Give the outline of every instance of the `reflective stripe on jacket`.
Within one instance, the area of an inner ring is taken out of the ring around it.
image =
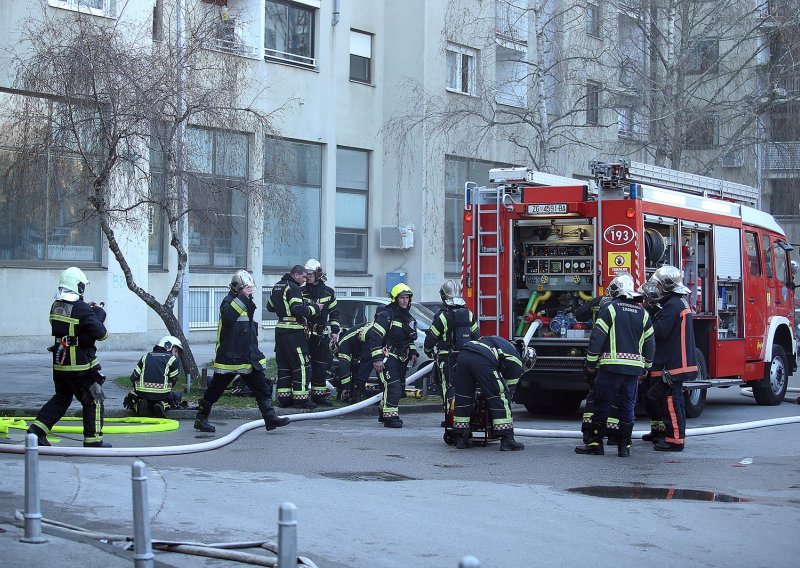
[[[497,370],[503,377],[510,390],[515,387],[523,373],[523,369],[517,348],[507,340],[498,336],[486,336],[476,340],[470,341],[464,345],[461,351],[468,351],[480,354],[495,365]]]
[[[107,331],[103,323],[106,316],[105,311],[99,306],[92,306],[80,299],[74,302],[63,300],[56,300],[51,307],[49,317],[54,343],[52,350],[53,358],[53,369],[56,375],[63,374],[83,373],[99,365],[96,356],[95,342],[107,339]]]
[[[590,338],[586,360],[587,366],[593,367],[598,365],[609,371],[629,375],[641,375],[652,366],[655,344],[653,325],[647,312],[642,307],[630,300],[618,298],[602,308],[594,324]]]
[[[477,322],[472,312],[467,308],[459,306],[449,306],[445,305],[439,310],[434,318],[430,328],[426,333],[424,348],[426,352],[432,352],[435,347],[439,355],[446,355],[453,351],[458,352],[468,341],[478,339],[480,335]]]
[[[252,299],[248,300],[239,295],[229,294],[221,301],[215,356],[213,367],[216,372],[227,373],[250,373],[253,369],[262,370],[266,368],[266,359],[263,353],[258,349],[258,324],[253,319],[256,307]]]
[[[154,351],[142,357],[130,377],[132,385],[137,392],[164,393],[170,392],[179,377],[181,365],[179,359],[170,352],[166,351],[158,346]]]
[[[309,318],[317,314],[317,309],[315,305],[311,305],[303,296],[301,289],[288,272],[273,287],[267,305],[268,311],[276,313],[279,318],[276,328],[281,329],[298,329],[302,331],[305,327],[300,318]]]
[[[677,294],[672,294],[662,302],[662,308],[653,315],[656,346],[655,356],[653,366],[653,374],[657,376],[662,374],[665,369],[674,381],[692,380],[696,378],[698,370],[696,355],[692,313],[691,309],[685,297]]]

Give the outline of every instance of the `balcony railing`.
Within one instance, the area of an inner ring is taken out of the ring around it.
[[[301,55],[268,48],[264,48],[265,59],[284,61],[289,63],[311,67],[316,67],[316,58]]]
[[[800,142],[772,142],[764,144],[763,151],[763,167],[767,170],[785,170],[800,171]]]

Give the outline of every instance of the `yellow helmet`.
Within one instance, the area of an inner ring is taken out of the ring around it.
[[[392,301],[396,301],[399,296],[406,295],[413,298],[413,291],[409,286],[404,283],[398,283],[392,288],[391,293],[391,297]]]

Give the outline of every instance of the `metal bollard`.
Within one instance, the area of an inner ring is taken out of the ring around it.
[[[296,514],[297,508],[293,503],[287,502],[281,505],[279,509],[278,536],[278,568],[296,568],[297,564],[297,525]]]
[[[152,548],[148,503],[146,467],[142,461],[136,460],[132,466],[133,519],[134,525],[134,566],[138,568],[153,568],[153,556]]]
[[[472,556],[466,556],[459,562],[459,568],[480,568],[480,561],[476,557]]]
[[[27,434],[25,452],[25,500],[24,523],[24,535],[20,542],[38,544],[48,542],[42,535],[41,527],[40,492],[39,455],[38,440],[36,434]]]

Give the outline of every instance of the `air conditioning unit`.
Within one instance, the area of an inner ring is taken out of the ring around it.
[[[409,226],[381,226],[380,231],[380,248],[385,249],[396,249],[403,250],[413,248],[414,244],[413,224]]]

